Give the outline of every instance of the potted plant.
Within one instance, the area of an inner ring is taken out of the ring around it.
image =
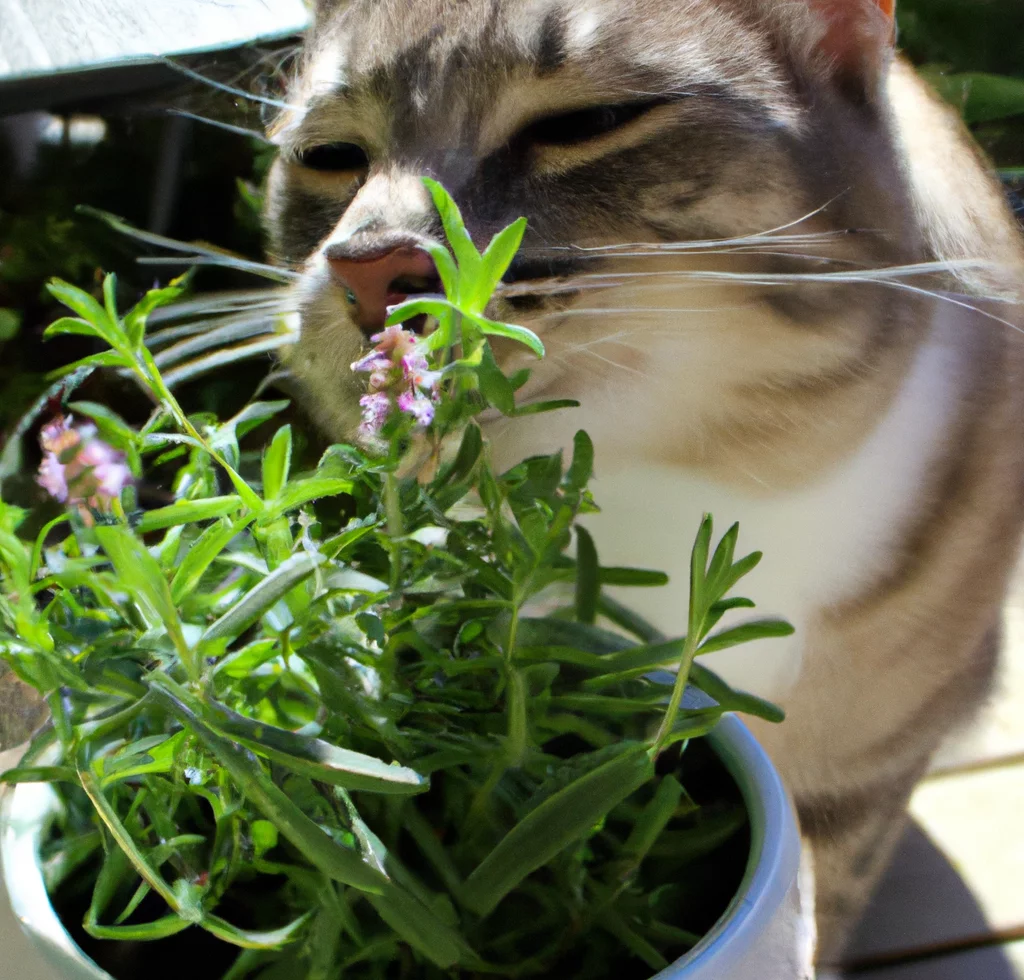
[[[156,407],[139,431],[106,406],[73,402],[43,429],[41,482],[66,508],[30,535],[23,510],[0,508],[0,654],[22,681],[46,697],[52,719],[3,781],[16,786],[3,803],[2,840],[7,884],[16,913],[64,977],[156,980],[188,968],[201,980],[439,977],[796,978],[810,952],[798,899],[796,830],[779,780],[733,711],[781,721],[777,708],[729,687],[697,659],[718,649],[791,630],[774,619],[716,630],[725,612],[753,604],[731,592],[760,556],[735,557],[735,525],[714,545],[711,518],[701,523],[693,549],[688,636],[667,640],[602,592],[602,585],[660,586],[659,573],[600,566],[594,542],[575,519],[596,507],[587,489],[593,461],[591,441],[580,431],[568,468],[559,454],[532,458],[496,475],[476,415],[490,407],[510,416],[567,408],[564,402],[516,407],[515,392],[526,378],[501,372],[487,338],[544,348],[529,330],[488,320],[482,312],[522,240],[522,220],[497,235],[482,256],[469,239],[453,201],[429,181],[451,248],[432,251],[447,296],[404,302],[355,369],[369,380],[358,446],[333,446],[310,473],[294,473],[292,428],[278,427],[254,469],[243,438],[285,406],[257,401],[227,421],[184,414],[145,346],[146,315],[180,295],[182,283],[152,292],[122,318],[108,277],[102,303],[63,283],[50,290],[75,313],[49,329],[95,337],[109,348],[71,367],[77,372],[105,365],[135,377]],[[135,488],[158,468],[173,469],[174,504],[142,512]],[[437,326],[422,338],[400,325],[425,313]],[[549,596],[569,586],[573,601],[552,610]]]

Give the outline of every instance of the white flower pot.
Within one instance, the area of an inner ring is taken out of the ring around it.
[[[751,831],[751,854],[747,871],[737,895],[717,924],[692,951],[658,975],[654,980],[810,980],[814,940],[810,877],[801,873],[801,847],[792,808],[773,766],[745,726],[735,717],[726,717],[710,737],[713,747],[738,784],[748,808]],[[14,926],[5,903],[0,902],[0,940],[3,944],[0,976],[29,980],[113,980],[77,948],[57,917],[46,892],[39,855],[40,846],[56,807],[56,796],[46,784],[24,784],[5,794],[0,812],[0,860],[13,913],[35,949],[35,960],[17,963],[15,943],[3,942]]]

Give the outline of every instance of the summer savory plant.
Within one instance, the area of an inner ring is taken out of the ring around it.
[[[523,238],[524,222],[515,222],[479,253],[446,191],[429,181],[451,247],[432,250],[447,297],[413,299],[398,306],[355,369],[368,379],[357,445],[329,448],[313,472],[293,472],[291,428],[278,427],[252,473],[238,442],[285,408],[284,402],[255,402],[227,421],[184,414],[145,345],[146,315],[181,294],[182,282],[150,293],[124,316],[116,309],[114,279],[106,280],[103,302],[58,281],[49,288],[74,313],[48,330],[96,337],[108,348],[71,368],[112,367],[135,378],[156,408],[138,432],[107,406],[72,401],[43,427],[39,482],[65,509],[35,535],[22,534],[26,513],[5,503],[0,510],[0,654],[21,679],[46,697],[52,716],[5,782],[51,782],[63,804],[43,854],[51,894],[85,893],[83,931],[92,938],[141,942],[208,933],[229,956],[180,960],[181,969],[210,978],[562,977],[647,976],[687,950],[730,899],[711,909],[704,858],[743,833],[744,812],[736,793],[701,800],[681,783],[702,737],[729,710],[780,720],[775,707],[730,688],[696,659],[727,646],[791,631],[777,620],[715,630],[725,612],[753,604],[730,593],[760,556],[735,557],[735,525],[713,547],[710,517],[699,527],[692,557],[688,635],[667,640],[603,592],[604,586],[663,584],[660,573],[600,566],[594,542],[576,518],[596,508],[590,494],[592,442],[580,431],[568,467],[560,454],[536,457],[496,474],[476,416],[489,408],[513,416],[564,408],[565,402],[515,407],[524,374],[504,375],[487,340],[494,335],[544,351],[532,332],[487,319],[483,311]],[[136,488],[156,467],[173,468],[174,504],[142,512]],[[426,313],[435,328],[421,336],[401,325]]]

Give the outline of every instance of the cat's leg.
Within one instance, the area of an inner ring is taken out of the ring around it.
[[[802,833],[813,849],[816,889],[816,913],[818,933],[818,961],[824,968],[839,963],[846,945],[892,855],[907,823],[906,807],[914,786],[927,767],[926,758],[902,775],[846,794],[831,796],[805,796],[796,800]]]

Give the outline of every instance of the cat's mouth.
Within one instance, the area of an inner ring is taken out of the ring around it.
[[[433,298],[443,295],[443,286],[439,276],[422,276],[402,275],[392,280],[387,287],[385,299],[386,308],[396,306],[410,299]],[[428,320],[427,314],[420,314],[404,322],[405,327],[417,334],[423,334]]]

